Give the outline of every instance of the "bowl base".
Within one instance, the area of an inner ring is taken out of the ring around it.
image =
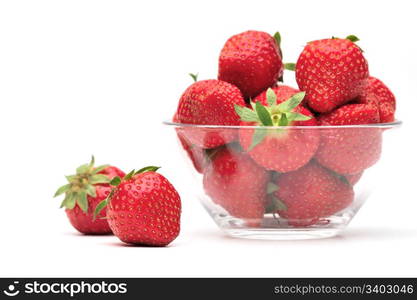
[[[300,227],[296,227],[288,225],[286,220],[272,215],[267,215],[256,225],[250,225],[247,221],[221,213],[216,213],[207,209],[218,227],[230,236],[239,238],[271,240],[294,240],[319,239],[332,237],[337,235],[346,228],[352,218],[352,211],[346,211],[343,213],[319,220],[320,222],[312,226]]]
[[[225,233],[232,237],[239,238],[251,239],[274,240],[296,240],[319,239],[328,238],[333,237],[339,234],[343,229],[327,228],[303,228],[301,229],[297,228],[285,229],[287,228],[279,229],[257,228],[232,228],[228,229],[222,228]]]

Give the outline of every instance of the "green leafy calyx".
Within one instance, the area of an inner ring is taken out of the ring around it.
[[[311,119],[311,116],[304,115],[295,111],[305,97],[305,92],[296,93],[287,100],[281,103],[277,104],[277,97],[273,89],[269,88],[266,92],[267,105],[263,105],[259,102],[251,102],[252,109],[235,105],[235,110],[242,121],[255,123],[259,126],[274,127],[290,126],[295,121],[306,121]],[[252,138],[252,142],[248,150],[252,150],[257,145],[267,136],[268,130],[263,128],[256,128]]]
[[[345,38],[348,40],[349,40],[354,43],[360,40],[357,36],[353,35],[349,35]]]
[[[273,36],[275,41],[278,46],[282,45],[281,44],[281,36],[279,32],[276,32]]]
[[[273,214],[279,211],[283,211],[287,210],[287,207],[285,203],[277,197],[275,193],[279,190],[279,188],[275,183],[269,182],[267,186],[268,201],[267,201],[265,209],[265,213],[273,213]]]
[[[198,81],[198,73],[192,74],[194,73],[189,73],[189,77],[190,75],[195,83],[196,82]]]
[[[123,177],[123,179],[118,176],[115,177],[111,180],[109,182],[113,187],[111,191],[105,200],[101,201],[96,207],[94,211],[94,219],[96,219],[97,215],[99,215],[102,210],[109,204],[115,192],[117,186],[121,184],[123,180],[124,181],[132,179],[133,176],[147,172],[155,172],[161,167],[152,166],[148,166],[137,170],[133,169],[127,174]]]
[[[360,40],[357,36],[353,35],[348,35],[345,39],[349,40],[354,43],[358,41],[360,41]],[[339,37],[333,36],[332,35],[331,39],[340,39]]]
[[[268,200],[265,207],[265,213],[272,213],[274,214],[280,211],[286,211],[287,209],[287,207],[285,203],[279,199],[274,195],[272,195]]]
[[[96,197],[96,190],[94,185],[99,184],[105,184],[110,182],[110,178],[103,174],[97,174],[103,170],[109,165],[103,165],[96,167],[94,167],[95,160],[93,155],[90,163],[79,166],[76,170],[76,174],[72,175],[66,176],[68,183],[58,188],[54,196],[55,197],[65,194],[64,199],[61,204],[61,208],[72,209],[77,205],[86,213],[88,212],[88,196]]]

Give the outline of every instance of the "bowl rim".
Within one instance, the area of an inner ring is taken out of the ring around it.
[[[182,128],[196,128],[219,129],[245,129],[243,128],[251,129],[255,129],[259,128],[266,129],[274,129],[278,128],[285,129],[327,129],[350,128],[354,129],[361,128],[378,128],[382,129],[391,128],[398,128],[404,123],[400,120],[395,120],[394,122],[384,123],[365,124],[355,125],[332,125],[300,126],[247,126],[233,125],[235,126],[227,125],[209,125],[199,124],[179,123],[171,121],[166,120],[162,122],[165,126],[170,126]]]

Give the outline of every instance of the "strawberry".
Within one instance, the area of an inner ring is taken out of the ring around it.
[[[241,90],[245,98],[251,98],[275,84],[282,75],[283,71],[282,57],[280,47],[280,37],[278,32],[273,37],[269,34],[265,32],[255,31],[247,31],[230,37],[226,42],[220,53],[218,79],[234,84]]]
[[[117,176],[124,176],[124,172],[117,168],[112,166],[104,165],[98,167],[94,167],[94,156],[90,163],[78,167],[75,175],[66,176],[68,184],[60,187],[55,194],[55,197],[65,193],[65,198],[60,206],[66,208],[66,213],[73,227],[83,234],[106,234],[111,233],[107,220],[102,219],[106,217],[106,211],[102,211],[100,215],[100,219],[94,220],[93,215],[94,209],[98,203],[105,199],[109,194],[111,190],[109,183],[111,179]]]
[[[362,94],[358,97],[358,103],[362,103],[374,105],[378,108],[380,117],[380,122],[383,123],[393,122],[395,120],[396,100],[394,95],[384,83],[378,79],[374,77],[369,77],[367,81],[367,87]]]
[[[346,125],[351,125],[370,124],[379,123],[379,113],[378,109],[371,105],[363,104],[347,104],[335,110],[330,113],[320,115],[318,119],[321,125],[337,125],[341,126]]]
[[[181,130],[177,129],[176,127],[177,135],[178,139],[183,149],[184,149],[192,163],[195,169],[198,173],[203,173],[203,169],[204,169],[207,163],[207,151],[210,151],[205,149],[204,149],[192,144],[182,135]],[[173,118],[173,122],[175,123],[179,123],[179,122],[178,118],[176,113]]]
[[[275,199],[277,206],[277,213],[283,218],[287,219],[289,224],[295,226],[307,226],[315,224],[322,218],[331,216],[347,207],[353,202],[354,196],[353,188],[347,183],[335,174],[312,161],[305,166],[295,171],[283,174],[279,176],[276,182],[277,189],[274,193]]]
[[[180,99],[176,114],[176,117],[179,123],[203,125],[239,125],[239,117],[234,110],[234,105],[245,105],[245,102],[239,89],[233,85],[224,81],[214,80],[198,81],[191,85],[183,94]],[[184,126],[177,129],[193,144],[202,148],[214,148],[230,142],[236,138],[236,132],[233,130],[221,129],[217,128],[209,129],[194,128]]]
[[[299,57],[295,67],[297,84],[301,90],[306,92],[306,100],[310,108],[321,113],[329,112],[337,107],[346,103],[362,94],[365,88],[369,74],[367,62],[363,55],[361,49],[353,42],[359,40],[354,36],[350,36],[345,39],[336,38],[313,41],[307,44]]]
[[[188,140],[180,134],[177,134],[178,138],[179,141],[183,149],[184,149],[192,163],[195,169],[198,173],[203,173],[203,171],[207,163],[206,152],[207,150],[204,149],[194,145],[188,142]]]
[[[266,187],[269,176],[268,172],[259,166],[246,154],[231,148],[222,148],[215,153],[210,164],[205,171],[203,181],[204,188],[208,196],[210,196],[213,202],[221,206],[234,217],[244,219],[250,225],[255,226],[259,224],[264,212],[264,204],[266,193]]]
[[[359,181],[363,174],[363,172],[361,172],[359,173],[350,175],[348,174],[344,176],[349,183],[353,186],[354,185]]]
[[[315,157],[320,164],[340,174],[357,174],[376,163],[380,156],[382,139],[381,133],[381,129],[372,127],[366,128],[361,127],[357,128],[353,127],[351,128],[323,128],[321,131],[321,141]],[[348,104],[337,109],[329,114],[322,115],[318,118],[320,125],[354,125],[378,123],[379,119],[378,109],[374,106],[365,104]]]
[[[181,201],[178,193],[169,181],[163,176],[156,172],[158,167],[149,166],[136,171],[134,170],[122,178],[116,176],[110,183],[114,186],[109,196],[103,201],[98,204],[95,211],[95,215],[98,215],[103,208],[107,206],[107,215],[109,224],[113,232],[121,241],[131,244],[137,244],[153,246],[165,246],[172,242],[179,234],[180,228]]]
[[[318,148],[320,136],[318,130],[295,128],[281,128],[287,126],[313,126],[317,125],[316,121],[311,112],[306,108],[298,105],[302,102],[304,96],[303,92],[294,94],[288,99],[284,98],[280,93],[281,87],[267,90],[266,95],[262,94],[254,100],[253,106],[254,110],[248,108],[236,106],[236,111],[241,117],[241,125],[248,126],[259,126],[253,129],[247,127],[239,129],[239,140],[244,150],[260,165],[268,170],[272,170],[280,172],[286,172],[295,170],[306,164],[313,156]],[[268,125],[268,128],[261,128]]]

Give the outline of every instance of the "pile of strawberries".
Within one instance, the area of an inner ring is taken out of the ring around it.
[[[396,105],[395,96],[382,81],[369,75],[368,64],[362,49],[356,45],[358,38],[352,35],[345,38],[331,38],[308,42],[295,64],[282,62],[281,38],[278,32],[274,36],[258,31],[247,31],[228,38],[220,54],[218,79],[197,81],[187,88],[181,97],[173,121],[181,124],[176,128],[179,140],[191,159],[197,171],[203,174],[204,189],[214,202],[222,207],[232,216],[243,219],[255,226],[260,224],[265,214],[272,213],[277,214],[293,226],[309,226],[348,207],[354,199],[353,185],[358,181],[364,170],[376,163],[381,153],[382,129],[375,127],[358,127],[345,125],[356,125],[393,122]],[[298,88],[282,85],[284,69],[294,71]],[[190,126],[185,124],[203,125]]]
[[[66,213],[73,227],[83,234],[94,235],[114,233],[121,241],[131,244],[136,244],[152,246],[166,246],[178,236],[180,229],[181,201],[178,192],[166,178],[157,172],[159,167],[150,166],[137,170],[133,170],[127,174],[116,167],[108,165],[94,166],[94,156],[90,163],[82,165],[76,169],[76,174],[66,176],[68,183],[62,186],[56,191],[55,196],[66,195],[60,206],[66,209]]]

